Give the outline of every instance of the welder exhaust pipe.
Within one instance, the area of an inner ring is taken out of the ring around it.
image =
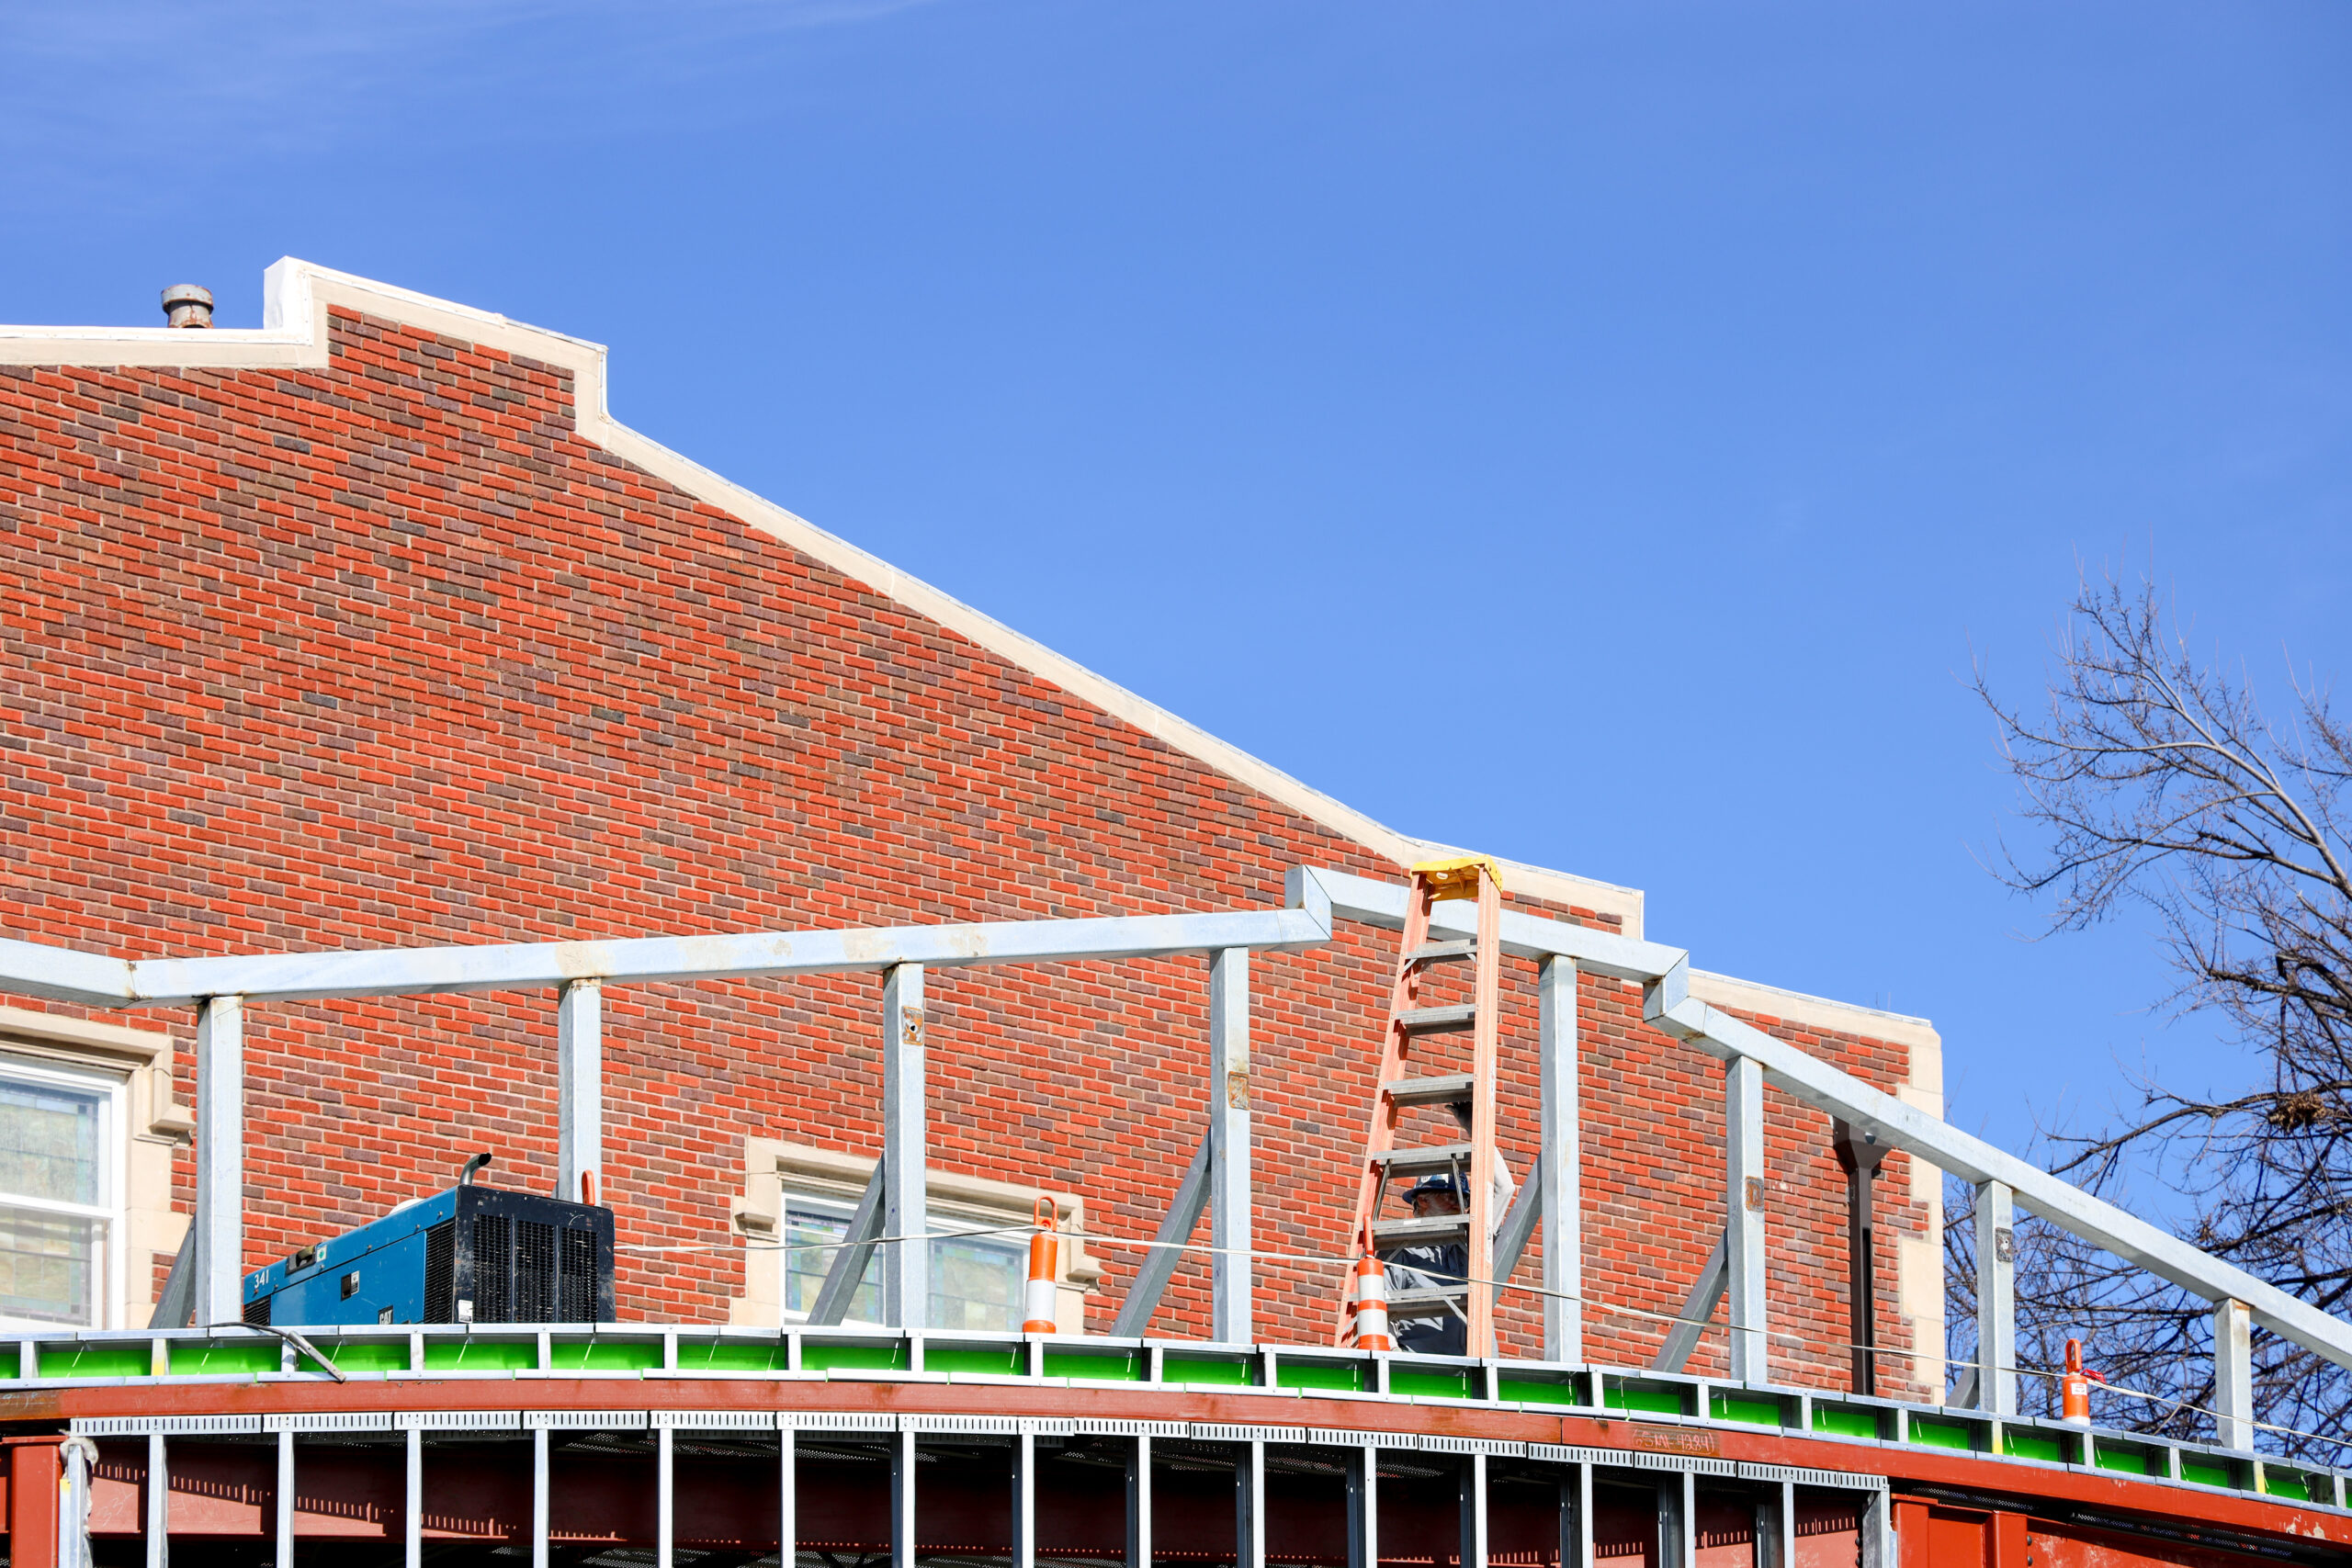
[[[472,1156],[462,1167],[458,1175],[457,1185],[461,1188],[470,1186],[475,1173],[492,1163],[492,1155],[486,1151]]]

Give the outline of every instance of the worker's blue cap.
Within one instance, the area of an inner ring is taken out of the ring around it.
[[[1452,1174],[1440,1174],[1427,1177],[1414,1184],[1407,1192],[1408,1201],[1416,1201],[1423,1195],[1451,1194],[1459,1198],[1464,1196],[1464,1188]]]

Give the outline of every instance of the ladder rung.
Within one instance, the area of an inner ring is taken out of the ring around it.
[[[1384,1167],[1390,1178],[1403,1179],[1444,1173],[1462,1166],[1466,1167],[1472,1156],[1473,1145],[1462,1144],[1445,1146],[1390,1150],[1370,1156],[1372,1163]]]
[[[1452,1287],[1404,1290],[1393,1292],[1388,1299],[1387,1311],[1392,1322],[1453,1315],[1453,1304],[1465,1301],[1468,1288],[1466,1284]]]
[[[1404,1032],[1408,1035],[1462,1032],[1475,1027],[1476,1010],[1475,1003],[1404,1010],[1395,1015]]]
[[[1441,1246],[1455,1243],[1466,1244],[1469,1233],[1469,1219],[1464,1213],[1375,1222],[1372,1227],[1374,1250],[1385,1252],[1396,1247],[1416,1246]]]
[[[1381,1086],[1382,1092],[1396,1106],[1407,1107],[1440,1104],[1469,1103],[1473,1098],[1473,1079],[1471,1075],[1464,1074],[1385,1081]]]
[[[1476,953],[1476,941],[1464,940],[1428,942],[1407,956],[1407,963],[1424,963],[1475,959]]]

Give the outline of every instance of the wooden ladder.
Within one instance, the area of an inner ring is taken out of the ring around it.
[[[1390,1292],[1388,1308],[1392,1323],[1458,1313],[1466,1322],[1465,1348],[1471,1356],[1492,1355],[1492,1258],[1496,1083],[1498,1062],[1500,887],[1498,865],[1487,856],[1468,856],[1412,865],[1405,921],[1362,1164],[1351,1237],[1358,1256],[1408,1246],[1464,1244],[1467,1261],[1464,1284]],[[1381,1217],[1381,1208],[1393,1182],[1408,1183],[1435,1175],[1452,1175],[1457,1190],[1466,1187],[1464,1213],[1424,1219]],[[1412,1108],[1449,1107],[1466,1141],[1399,1149],[1396,1140],[1400,1118]],[[1416,1042],[1462,1032],[1471,1035],[1468,1071],[1411,1076]],[[1442,898],[1476,898],[1476,937],[1467,941],[1429,941],[1431,907]],[[1440,965],[1470,964],[1472,1000],[1465,1005],[1421,1006],[1424,977]],[[1344,1290],[1335,1343],[1353,1341],[1352,1301]]]

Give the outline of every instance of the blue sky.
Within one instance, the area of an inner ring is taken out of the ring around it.
[[[2332,4],[1099,5],[1095,4],[17,6],[1,19],[0,319],[155,324],[164,284],[211,285],[227,324],[258,324],[260,269],[290,253],[612,344],[616,415],[1399,828],[1646,888],[1651,931],[1717,970],[1934,1018],[1945,1035],[1955,1120],[2017,1145],[2040,1119],[2097,1111],[2143,1053],[2190,1086],[2235,1081],[2246,1065],[2204,1030],[2146,1012],[2166,983],[2140,929],[2026,942],[2036,919],[1976,863],[2009,818],[1987,717],[1962,686],[1973,655],[2026,697],[2080,561],[2154,562],[2213,646],[2277,693],[2292,660],[2325,679],[2352,663],[2352,11]],[[1413,769],[1384,736],[1462,736],[1444,772]],[[1452,606],[1443,636],[1409,636],[1407,605]]]

